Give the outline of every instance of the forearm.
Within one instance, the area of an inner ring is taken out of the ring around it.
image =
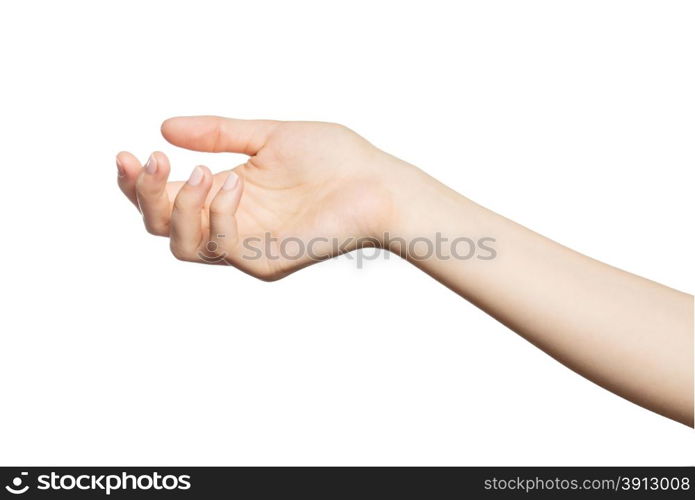
[[[131,153],[118,154],[119,187],[141,212],[149,232],[169,237],[172,253],[180,260],[231,265],[260,278],[275,280],[316,261],[314,257],[275,259],[263,254],[247,259],[244,242],[269,234],[274,240],[289,235],[301,244],[319,241],[327,243],[317,255],[320,260],[341,252],[328,242],[369,236],[406,258],[574,370],[622,396],[692,426],[693,414],[693,297],[582,256],[476,204],[413,167],[378,150],[353,131],[333,123],[242,120],[208,116],[171,118],[162,124],[162,133],[170,143],[196,151],[245,153],[251,157],[245,164],[214,176],[206,167],[196,167],[186,183],[167,183],[170,163],[162,152],[153,153],[144,167]]]
[[[390,248],[497,319],[564,364],[598,384],[636,403],[688,425],[693,425],[693,297],[602,263],[573,251],[472,202],[413,167],[407,166],[402,180],[393,192],[393,208],[389,232]],[[471,254],[467,248],[453,248],[451,243],[461,236],[475,243],[485,237],[495,253]],[[439,241],[439,256],[430,250],[424,240]]]

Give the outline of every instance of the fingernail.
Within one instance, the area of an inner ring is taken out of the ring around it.
[[[188,185],[193,186],[197,186],[202,181],[204,174],[203,169],[198,166],[196,166],[192,172],[187,182]]]
[[[123,177],[125,175],[125,171],[122,165],[118,156],[116,158],[116,163],[119,177]]]
[[[150,155],[149,159],[145,165],[145,170],[148,174],[152,174],[156,173],[157,169],[157,161],[154,155]]]
[[[236,173],[232,171],[228,176],[225,181],[223,185],[223,190],[227,191],[232,190],[236,187],[239,181],[239,177]]]

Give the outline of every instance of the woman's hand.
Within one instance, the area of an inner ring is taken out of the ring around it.
[[[195,150],[240,152],[251,156],[245,164],[213,177],[206,168],[197,166],[187,183],[166,183],[170,165],[163,153],[154,153],[144,170],[132,155],[122,152],[118,157],[121,189],[141,208],[149,232],[170,236],[173,253],[182,260],[227,262],[263,279],[277,279],[307,264],[360,246],[353,238],[365,239],[398,253],[577,372],[632,401],[693,427],[693,297],[583,256],[478,205],[411,166],[382,152],[349,130],[333,124],[230,120],[212,117],[174,118],[163,123],[162,133],[173,144]],[[458,242],[484,237],[494,243],[494,255],[485,258],[456,252]],[[247,253],[250,238],[258,238],[256,252]],[[416,252],[417,244],[423,244],[426,252]],[[291,240],[295,248],[285,246],[283,255],[283,243]],[[442,245],[432,252],[433,242]]]
[[[312,263],[356,248],[366,243],[378,246],[391,215],[392,203],[390,186],[400,170],[409,167],[379,150],[354,132],[340,125],[327,123],[228,119],[219,117],[203,116],[173,118],[165,121],[161,128],[163,136],[174,145],[197,151],[243,153],[250,156],[243,165],[214,175],[204,166],[196,166],[187,182],[167,182],[170,169],[168,158],[161,152],[152,153],[144,168],[132,154],[123,151],[117,157],[119,187],[142,212],[146,229],[152,234],[170,237],[171,252],[180,260],[233,265],[261,279],[274,280]]]

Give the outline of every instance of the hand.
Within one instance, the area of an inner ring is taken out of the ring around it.
[[[228,151],[249,154],[249,161],[231,171],[213,176],[206,167],[196,167],[187,183],[166,183],[170,165],[164,153],[153,153],[145,168],[128,152],[117,156],[120,189],[140,208],[149,232],[170,236],[173,254],[182,260],[231,264],[259,278],[274,280],[313,262],[359,247],[356,239],[371,238],[371,243],[398,253],[577,372],[632,401],[692,427],[693,423],[693,297],[583,256],[474,203],[415,168],[380,151],[348,129],[335,124],[234,120],[211,117],[167,119],[161,132],[172,144],[199,151]],[[495,243],[495,257],[488,259],[462,257],[454,251],[456,243],[483,236]],[[444,245],[435,252],[428,251],[435,240]],[[416,243],[424,243],[428,250],[419,255]],[[253,253],[245,243],[258,239]],[[294,248],[282,246],[291,238]]]
[[[119,187],[142,213],[146,229],[154,235],[169,236],[172,253],[180,260],[233,265],[261,279],[274,280],[312,263],[356,248],[368,238],[371,245],[378,246],[391,213],[390,185],[403,163],[387,155],[347,128],[331,123],[242,120],[200,116],[171,118],[162,124],[161,133],[172,144],[196,151],[245,153],[250,156],[245,163],[231,170],[213,175],[205,166],[196,166],[187,182],[167,182],[171,165],[163,152],[153,152],[144,168],[132,154],[122,151],[117,157]]]

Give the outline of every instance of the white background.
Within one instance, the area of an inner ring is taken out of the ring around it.
[[[185,178],[195,164],[205,163],[215,171],[237,165],[239,157],[188,152],[171,147],[158,135],[161,120],[179,114],[337,121],[346,124],[382,148],[418,166],[478,202],[590,256],[685,291],[693,292],[692,178],[695,156],[695,13],[692,2],[653,1],[439,2],[119,2],[12,2],[0,7],[0,136],[2,232],[0,346],[0,462],[4,465],[114,464],[526,465],[695,464],[695,432],[632,404],[576,375],[412,266],[395,258],[368,262],[361,271],[348,256],[317,265],[275,283],[260,282],[233,269],[181,263],[169,254],[167,240],[146,235],[138,214],[117,189],[114,155],[125,148],[144,159],[155,148],[170,154],[175,178]]]

